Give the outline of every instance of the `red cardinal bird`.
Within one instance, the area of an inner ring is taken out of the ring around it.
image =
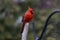
[[[33,9],[29,7],[28,8],[28,9],[24,15],[23,16],[22,23],[23,21],[22,27],[20,31],[22,33],[24,29],[24,27],[26,22],[30,22],[32,20],[33,14]]]

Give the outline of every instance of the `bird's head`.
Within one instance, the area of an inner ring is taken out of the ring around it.
[[[33,9],[30,7],[28,7],[28,9],[31,13],[32,15],[33,13]]]

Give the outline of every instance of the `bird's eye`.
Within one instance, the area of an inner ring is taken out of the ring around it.
[[[31,12],[30,10],[31,14],[33,14],[32,10]]]

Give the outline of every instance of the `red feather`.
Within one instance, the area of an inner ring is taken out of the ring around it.
[[[33,9],[29,7],[25,14],[23,16],[22,22],[23,21],[22,27],[20,31],[22,33],[24,29],[25,23],[30,22],[32,20],[33,14]]]

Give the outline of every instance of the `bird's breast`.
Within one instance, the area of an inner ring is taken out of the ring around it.
[[[25,16],[24,20],[29,22],[29,20],[30,22],[33,16],[32,14],[29,14],[25,15]]]

